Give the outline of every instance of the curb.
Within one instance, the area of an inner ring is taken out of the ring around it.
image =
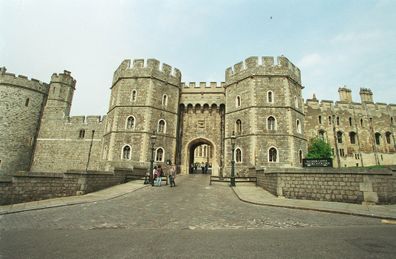
[[[243,202],[255,205],[265,206],[276,207],[293,209],[306,210],[322,212],[338,214],[351,215],[356,216],[360,216],[374,218],[389,220],[396,220],[396,217],[386,216],[382,216],[366,214],[361,213],[349,212],[333,210],[321,209],[303,207],[286,205],[281,205],[262,203],[254,202],[243,199],[238,195],[234,188],[230,187],[239,200]]]
[[[14,214],[17,213],[29,211],[43,210],[46,209],[62,207],[75,205],[92,203],[100,201],[104,201],[114,199],[125,195],[136,191],[147,187],[147,184],[143,186],[135,189],[131,191],[130,191],[120,194],[110,197],[105,198],[101,198],[90,201],[81,201],[71,202],[67,202],[63,204],[53,205],[40,207],[34,208],[18,209],[20,210],[10,211],[0,212],[0,215]],[[68,197],[74,197],[72,196],[65,196]]]

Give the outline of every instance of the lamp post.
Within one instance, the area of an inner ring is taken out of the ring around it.
[[[236,137],[234,133],[235,132],[232,132],[231,139],[232,156],[231,163],[231,172],[230,185],[231,187],[235,187],[235,154],[234,156],[235,148],[235,143]]]
[[[157,136],[155,135],[155,131],[152,132],[154,133],[150,136],[151,152],[150,169],[150,181],[151,185],[154,185],[153,168],[154,158],[154,148]]]

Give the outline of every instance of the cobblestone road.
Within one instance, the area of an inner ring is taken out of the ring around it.
[[[163,229],[255,229],[296,228],[330,226],[373,225],[381,224],[378,219],[327,213],[252,205],[240,201],[226,184],[217,183],[209,187],[209,177],[205,175],[189,175],[176,178],[177,187],[172,188],[168,186],[143,188],[137,191],[114,199],[92,203],[25,212],[0,216],[0,230],[47,229]]]

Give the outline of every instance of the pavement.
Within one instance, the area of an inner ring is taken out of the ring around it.
[[[278,207],[326,212],[369,217],[390,220],[389,223],[396,224],[396,209],[396,205],[373,205],[363,204],[365,205],[345,203],[307,200],[288,199],[283,197],[277,197],[271,194],[262,188],[250,183],[237,183],[237,187],[232,187],[234,194],[242,201],[248,203],[257,205]],[[0,215],[16,213],[25,211],[40,210],[50,208],[89,203],[100,201],[113,199],[136,191],[143,188],[151,187],[142,183],[142,181],[132,181],[127,183],[108,188],[103,190],[91,193],[85,195],[56,198],[38,201],[29,202],[10,205],[0,206]],[[225,183],[216,183],[211,186],[215,187],[218,184],[224,185]],[[180,176],[184,178],[189,176]]]

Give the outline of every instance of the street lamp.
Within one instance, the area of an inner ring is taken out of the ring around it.
[[[154,133],[150,136],[151,152],[150,169],[150,180],[152,187],[154,184],[153,170],[154,156],[154,148],[157,136],[155,135],[155,131],[152,132]]]
[[[231,163],[231,172],[230,185],[231,187],[235,187],[235,154],[234,156],[235,148],[235,143],[236,137],[234,133],[235,132],[232,132],[231,139],[232,156]]]

